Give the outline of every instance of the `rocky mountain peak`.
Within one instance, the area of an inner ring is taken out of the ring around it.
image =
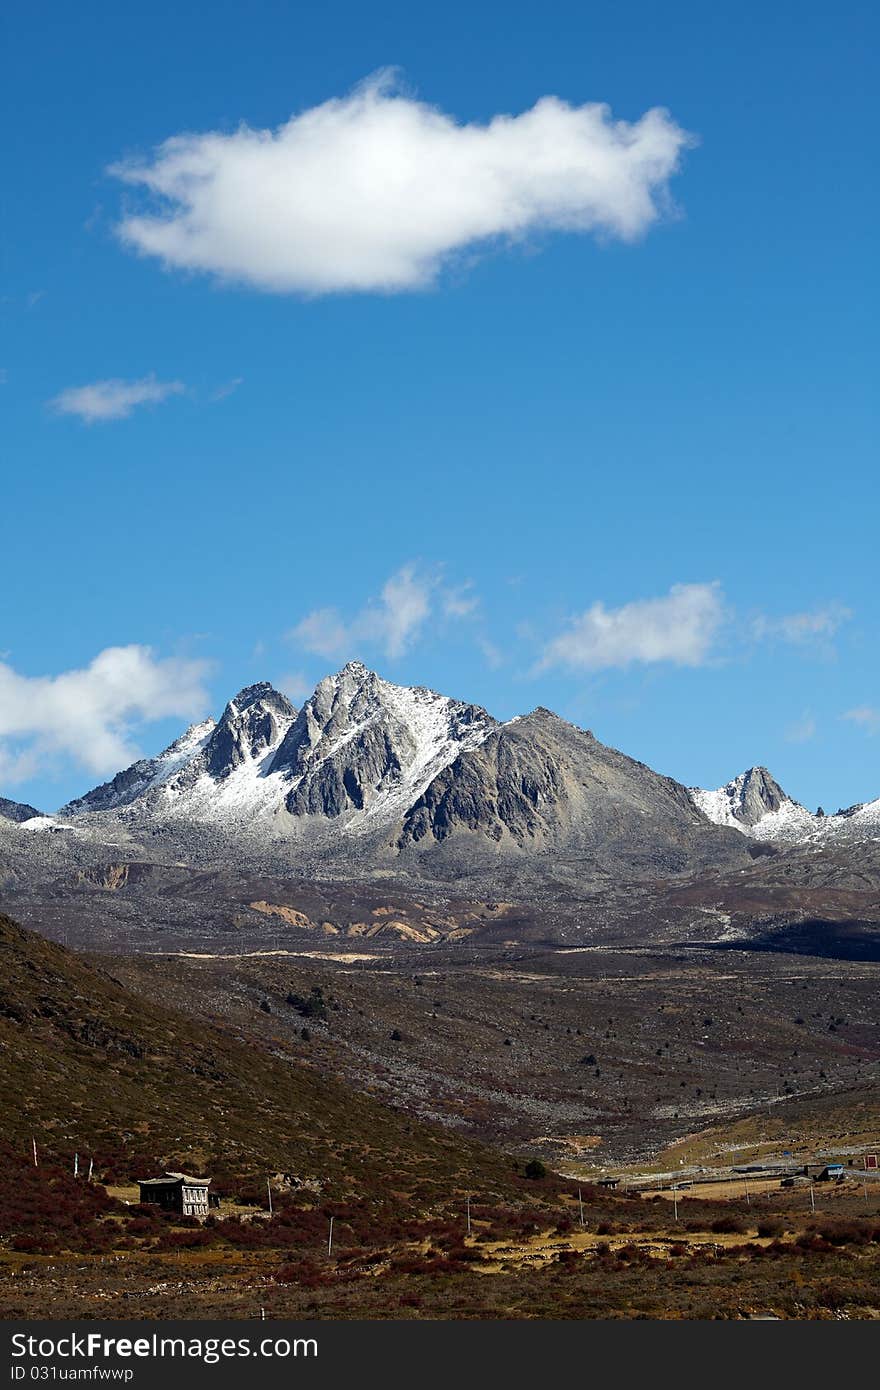
[[[282,771],[294,784],[285,804],[292,814],[339,815],[348,810],[362,810],[417,795],[424,784],[465,746],[476,746],[495,726],[495,721],[480,707],[453,700],[422,687],[411,688],[392,684],[355,660],[320,682],[293,722],[271,764],[271,772]]]
[[[42,813],[29,804],[17,802],[0,796],[0,818],[19,824],[36,817],[40,817]]]
[[[267,681],[260,681],[245,687],[234,696],[227,706],[227,711],[233,706],[240,712],[249,708],[255,704],[260,703],[285,715],[292,716],[296,712],[294,707],[287,698]]]
[[[258,760],[278,745],[296,715],[296,709],[286,697],[266,681],[245,687],[228,703],[205,748],[206,770],[216,780],[222,780],[243,763]]]
[[[753,766],[720,788],[709,791],[690,787],[690,795],[697,806],[714,823],[733,827],[762,839],[772,830],[785,838],[796,837],[812,829],[814,818],[810,812],[787,794],[765,766]]]
[[[745,823],[754,824],[768,813],[777,811],[786,801],[791,800],[766,768],[759,765],[749,769],[733,782],[734,800],[738,803],[737,817]]]

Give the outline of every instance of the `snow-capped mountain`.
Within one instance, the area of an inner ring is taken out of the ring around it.
[[[166,815],[198,821],[235,817],[236,812],[246,816],[259,808],[270,807],[278,792],[278,778],[272,786],[264,785],[271,761],[297,713],[292,703],[266,681],[244,688],[227,704],[218,722],[211,719],[194,725],[154,759],[140,760],[111,780],[62,808],[58,817],[76,817],[103,812],[128,813],[132,818]]]
[[[880,835],[880,800],[859,804],[827,816],[822,810],[813,813],[786,793],[765,767],[752,767],[719,789],[711,790],[689,788],[690,795],[701,811],[716,824],[733,828],[754,839],[794,845],[812,840],[819,844],[835,840],[853,840]]]
[[[496,721],[481,707],[455,700],[422,687],[408,688],[389,683],[357,662],[350,662],[341,672],[322,681],[294,720],[271,763],[271,772],[283,774],[290,786],[285,801],[287,811],[296,816],[315,814],[333,818],[350,811],[364,812],[364,823],[398,819],[442,769],[465,751],[478,747],[496,726]]]
[[[836,835],[853,840],[880,834],[880,801],[828,817],[812,813],[788,796],[765,768],[752,768],[719,790],[689,789],[615,750],[545,709],[500,724],[485,709],[420,687],[395,686],[358,662],[321,681],[299,711],[267,681],[248,686],[229,701],[219,718],[195,724],[159,755],[139,761],[49,817],[19,818],[23,830],[69,831],[72,847],[128,845],[127,854],[161,840],[164,852],[184,862],[259,862],[268,869],[326,865],[336,870],[379,869],[393,860],[445,878],[503,861],[543,861],[542,872],[586,874],[596,879],[676,875],[712,865],[735,865],[748,860],[748,838],[792,845]]]
[[[159,834],[167,852],[182,860],[260,862],[268,867],[315,864],[374,869],[396,860],[445,878],[512,858],[525,864],[540,858],[557,875],[575,864],[600,879],[631,872],[639,876],[682,872],[689,865],[738,862],[746,854],[737,837],[708,824],[682,785],[605,746],[588,733],[541,708],[502,725],[483,708],[423,688],[394,685],[356,661],[321,681],[299,711],[267,682],[245,688],[228,703],[220,718],[194,725],[157,757],[139,761],[31,828],[74,829],[74,843],[151,845]]]
[[[757,839],[803,839],[813,831],[817,817],[788,795],[765,767],[750,768],[717,790],[689,789],[695,803],[711,821],[719,825],[729,826]]]
[[[77,818],[111,811],[129,821],[184,821],[265,833],[293,832],[310,820],[343,822],[336,827],[368,833],[400,818],[438,772],[463,751],[477,746],[497,724],[483,709],[419,688],[400,687],[384,680],[358,662],[351,662],[335,675],[325,678],[299,711],[266,681],[246,688],[229,702],[219,720],[196,724],[156,758],[140,760],[110,781],[63,807],[58,817]]]

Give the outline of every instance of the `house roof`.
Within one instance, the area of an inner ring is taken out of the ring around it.
[[[138,1180],[141,1187],[148,1186],[169,1186],[182,1184],[207,1187],[211,1183],[211,1178],[196,1178],[179,1172],[167,1172],[163,1176]]]

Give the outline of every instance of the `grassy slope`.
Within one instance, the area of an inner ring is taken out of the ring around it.
[[[401,1186],[429,1201],[473,1184],[502,1190],[514,1179],[509,1163],[481,1146],[416,1121],[296,1062],[266,1055],[222,1029],[189,1020],[153,1001],[133,995],[110,975],[0,916],[0,1129],[15,1146],[29,1148],[32,1135],[45,1154],[95,1156],[97,1172],[134,1176],[145,1165],[169,1164],[239,1176],[283,1172],[321,1179],[326,1191],[370,1193]]]

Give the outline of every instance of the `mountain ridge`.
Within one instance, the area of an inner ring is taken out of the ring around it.
[[[838,836],[852,841],[880,830],[880,801],[823,818],[793,800],[765,767],[753,767],[716,791],[689,788],[599,740],[543,706],[502,723],[481,707],[428,689],[395,685],[355,660],[321,681],[299,710],[266,680],[247,685],[227,703],[219,718],[195,723],[156,757],[139,760],[49,817],[19,818],[11,829],[67,831],[60,839],[95,843],[152,858],[159,851],[172,862],[258,864],[267,872],[329,873],[332,877],[400,871],[409,876],[447,881],[461,874],[520,889],[552,879],[581,889],[745,864],[751,839],[789,847]]]
[[[753,766],[721,787],[710,791],[692,787],[688,791],[695,803],[708,818],[720,826],[728,826],[753,839],[792,845],[813,842],[823,844],[838,839],[856,839],[880,834],[880,799],[840,809],[830,816],[820,808],[814,813],[786,793],[764,766]]]

